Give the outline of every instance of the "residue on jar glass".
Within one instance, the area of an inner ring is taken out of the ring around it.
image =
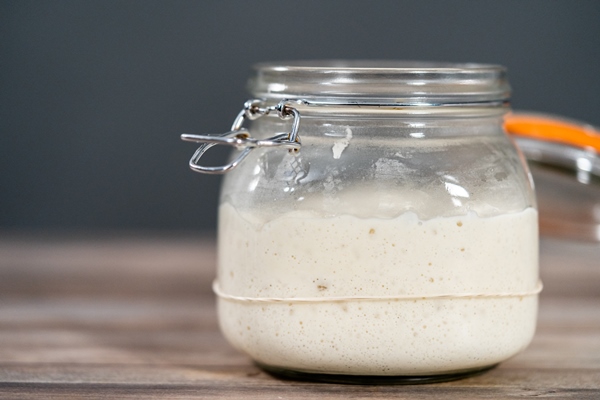
[[[352,131],[350,128],[346,128],[346,135],[345,137],[340,139],[335,142],[332,148],[333,154],[334,159],[338,159],[340,158],[342,153],[345,149],[350,143],[351,138],[352,140]]]

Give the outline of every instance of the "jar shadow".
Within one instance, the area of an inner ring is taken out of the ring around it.
[[[257,366],[275,378],[288,381],[297,381],[354,385],[415,385],[439,383],[453,381],[476,376],[483,374],[499,365],[497,364],[467,371],[455,373],[434,375],[412,376],[375,376],[331,374],[310,373],[290,370],[271,366],[255,362]]]

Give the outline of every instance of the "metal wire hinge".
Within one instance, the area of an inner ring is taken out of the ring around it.
[[[300,112],[292,106],[290,101],[285,100],[273,106],[262,107],[262,100],[254,99],[245,102],[244,107],[233,122],[230,131],[221,134],[207,135],[182,134],[180,139],[192,142],[203,143],[196,151],[189,162],[190,168],[196,172],[210,174],[223,174],[235,168],[254,149],[261,147],[282,147],[294,152],[300,151],[301,143],[298,133],[300,120]],[[254,120],[276,111],[279,118],[284,120],[293,118],[291,131],[277,134],[267,139],[260,139],[252,138],[249,131],[243,128],[245,120]],[[206,151],[216,145],[225,145],[234,147],[242,151],[231,162],[225,165],[212,167],[199,165],[199,161]]]

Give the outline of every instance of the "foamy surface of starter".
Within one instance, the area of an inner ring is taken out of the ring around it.
[[[263,364],[305,372],[371,375],[416,375],[450,373],[490,366],[507,359],[523,350],[533,338],[537,313],[537,295],[522,296],[449,298],[426,298],[430,295],[522,293],[534,290],[538,280],[538,246],[537,213],[532,207],[519,212],[484,218],[474,215],[436,218],[422,221],[413,213],[408,212],[391,219],[359,218],[349,215],[328,217],[305,211],[294,211],[269,219],[260,220],[255,213],[240,212],[227,202],[220,207],[218,284],[224,293],[235,296],[258,297],[309,298],[420,295],[425,299],[347,300],[343,301],[266,303],[219,299],[219,314],[222,331],[232,344]]]

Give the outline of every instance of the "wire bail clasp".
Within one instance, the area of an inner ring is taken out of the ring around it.
[[[238,114],[232,125],[230,131],[220,134],[208,135],[182,134],[181,139],[185,141],[203,143],[195,152],[189,162],[190,168],[196,172],[208,174],[223,174],[235,168],[254,149],[261,147],[283,147],[292,152],[300,151],[301,143],[298,133],[300,120],[300,114],[298,110],[290,105],[290,101],[284,100],[276,105],[267,107],[261,107],[263,101],[256,99],[245,101],[243,110]],[[273,112],[277,112],[278,117],[284,120],[293,118],[291,131],[277,134],[269,138],[260,140],[250,136],[250,132],[242,127],[246,119],[254,120]],[[199,161],[206,151],[216,145],[225,145],[234,147],[242,151],[231,162],[225,165],[212,167],[199,165]]]

